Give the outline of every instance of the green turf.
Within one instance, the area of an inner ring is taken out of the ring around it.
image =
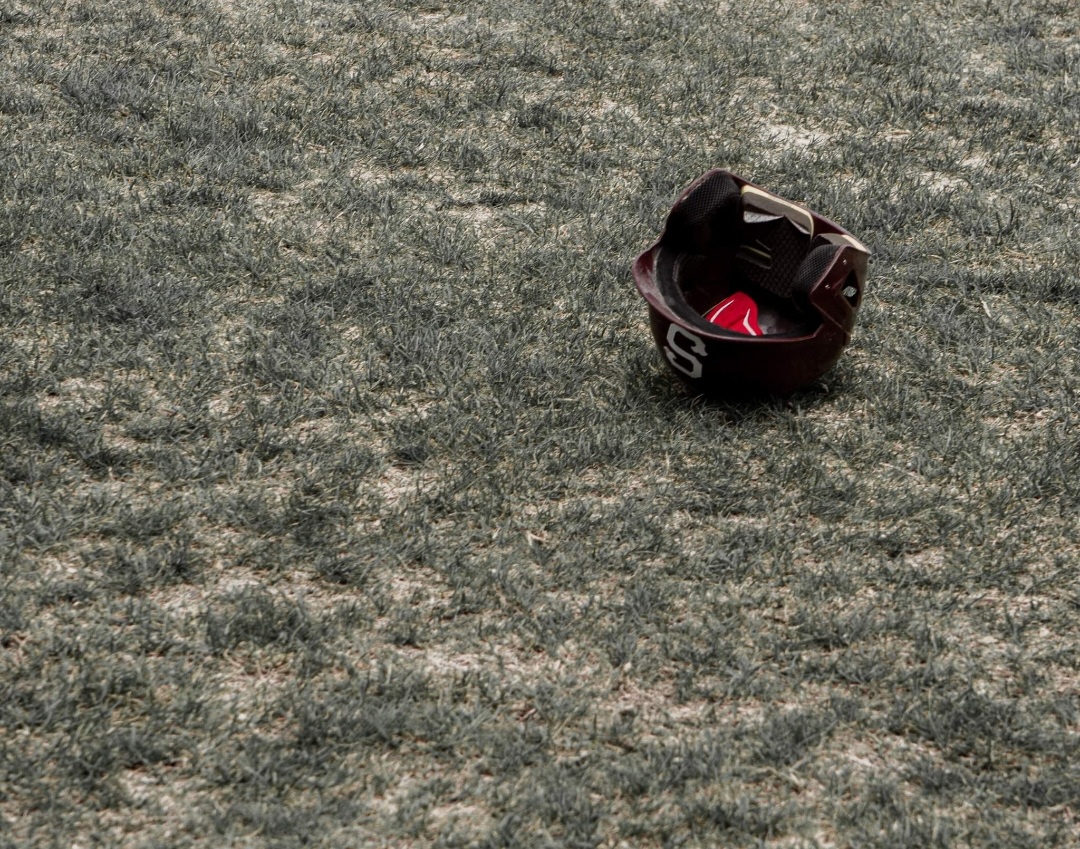
[[[661,2],[242,0],[0,0],[0,847],[882,847],[1070,847],[1080,832],[1080,222],[1080,16],[1073,2]],[[663,367],[628,271],[685,184],[720,165],[843,223],[875,252],[854,342],[827,378],[792,399],[729,403],[690,398]]]

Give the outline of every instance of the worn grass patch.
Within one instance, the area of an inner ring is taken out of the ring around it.
[[[0,749],[0,846],[507,846],[1042,847],[1075,845],[1079,797],[1080,297],[1076,171],[1080,164],[1080,25],[1072,3],[829,3],[567,2],[179,2],[0,0]],[[875,251],[855,342],[823,382],[789,400],[725,405],[688,397],[671,381],[652,346],[628,269],[686,182],[721,165],[843,222]]]

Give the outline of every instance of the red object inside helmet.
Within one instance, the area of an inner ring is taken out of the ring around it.
[[[758,316],[758,307],[755,301],[744,292],[737,291],[705,313],[706,320],[723,328],[739,333],[752,336],[760,336],[763,332],[760,326]]]

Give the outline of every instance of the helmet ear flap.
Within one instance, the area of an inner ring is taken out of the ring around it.
[[[810,295],[812,291],[828,270],[841,247],[833,244],[822,244],[810,250],[799,266],[792,280],[792,297],[799,309],[805,312],[811,310]]]

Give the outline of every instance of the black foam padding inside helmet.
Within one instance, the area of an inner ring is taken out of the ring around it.
[[[794,291],[793,282],[810,249],[811,237],[782,215],[767,215],[753,212],[740,217],[739,246],[736,258],[741,274],[755,285],[780,298],[791,298]]]
[[[807,303],[811,290],[828,270],[840,247],[832,244],[822,244],[815,247],[806,255],[792,279],[791,286],[793,297],[802,302]]]
[[[759,209],[746,204],[739,184],[728,174],[717,171],[692,188],[670,213],[662,242],[660,276],[673,275],[667,282],[674,283],[696,313],[710,306],[717,300],[711,296],[721,284],[777,299],[778,305],[786,304],[798,313],[807,313],[809,292],[825,273],[839,248],[831,244],[816,244],[811,235],[785,215]]]
[[[670,214],[665,231],[665,242],[674,250],[700,254],[712,253],[719,248],[737,243],[742,211],[740,186],[729,174],[715,173],[694,188]]]

